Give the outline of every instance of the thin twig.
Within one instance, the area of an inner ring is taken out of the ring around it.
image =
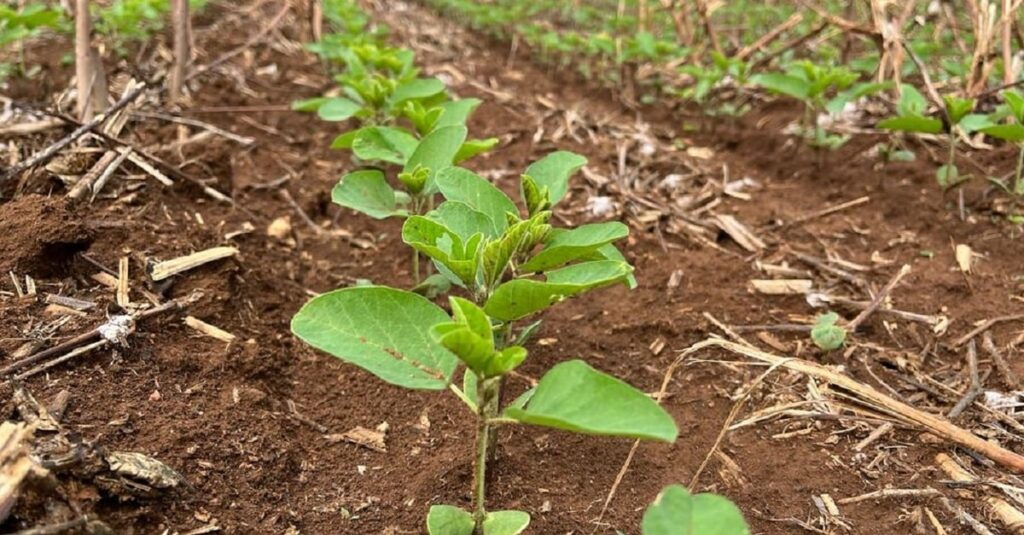
[[[902,279],[911,272],[911,267],[905,264],[900,269],[890,280],[877,294],[867,307],[848,323],[847,328],[850,332],[855,332],[860,325],[877,309],[888,295]]]
[[[951,410],[948,414],[948,419],[955,419],[982,393],[983,387],[979,376],[978,367],[977,351],[975,342],[972,339],[967,346],[967,354],[970,382],[968,389],[963,396]]]

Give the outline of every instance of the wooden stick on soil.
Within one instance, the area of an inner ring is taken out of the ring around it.
[[[988,505],[992,514],[1008,527],[1011,533],[1020,533],[1024,528],[1024,514],[1008,502],[1000,498],[989,496],[984,500]],[[974,483],[979,480],[962,467],[955,459],[944,453],[936,455],[935,462],[954,482],[963,483]]]
[[[867,307],[862,311],[847,325],[847,329],[851,332],[856,331],[859,326],[877,309],[888,295],[902,279],[911,272],[911,267],[905,264],[900,269],[890,280],[877,294]]]
[[[978,335],[986,331],[996,324],[1002,322],[1024,320],[1024,314],[1014,314],[987,319],[978,326],[953,342],[952,347],[957,348],[963,345]]]
[[[990,356],[996,368],[1002,377],[1005,384],[1013,390],[1020,390],[1020,381],[1016,374],[1010,367],[1001,351],[996,347],[992,336],[990,332],[985,332],[983,336],[982,346]]]
[[[779,364],[791,370],[831,382],[834,386],[844,389],[864,401],[875,405],[909,422],[919,425],[939,437],[976,452],[1020,474],[1024,474],[1024,457],[979,437],[971,432],[953,424],[944,418],[927,413],[892,398],[866,385],[819,364],[800,359],[781,357],[739,344],[716,338],[712,338],[696,344],[685,350],[683,354],[688,354],[707,348],[716,347],[770,364]]]
[[[955,419],[982,393],[983,389],[978,369],[977,351],[975,342],[973,340],[968,343],[967,350],[968,369],[970,385],[964,395],[950,411],[947,416],[950,419]]]

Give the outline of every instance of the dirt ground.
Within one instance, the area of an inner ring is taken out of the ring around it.
[[[472,421],[453,396],[397,389],[296,341],[288,331],[290,316],[312,295],[363,279],[402,286],[411,282],[397,221],[375,222],[330,204],[329,190],[351,165],[342,152],[327,148],[341,127],[286,110],[290,100],[319,94],[331,85],[322,65],[299,45],[308,38],[304,17],[290,13],[270,42],[262,42],[195,84],[192,102],[180,114],[253,139],[248,146],[217,136],[175,146],[179,125],[141,117],[126,130],[128,137],[234,197],[234,206],[211,199],[192,183],[163,187],[137,170],[115,180],[95,202],[68,203],[61,186],[42,171],[5,194],[0,210],[0,268],[35,280],[40,294],[60,294],[101,304],[81,315],[49,312],[43,299],[20,298],[5,276],[1,305],[3,366],[32,337],[68,338],[97,326],[114,310],[114,291],[92,279],[100,264],[116,274],[119,258],[129,257],[132,300],[203,295],[189,309],[141,321],[127,349],[97,351],[27,379],[23,386],[45,403],[65,389],[72,397],[61,422],[80,443],[106,450],[144,452],[177,470],[188,482],[176,491],[132,496],[98,480],[86,462],[59,473],[57,487],[31,493],[19,502],[5,532],[93,513],[118,533],[184,533],[214,525],[227,533],[419,533],[429,504],[470,505]],[[905,263],[913,270],[892,293],[893,308],[951,319],[946,333],[883,313],[872,314],[845,350],[822,355],[803,332],[740,329],[744,336],[771,351],[838,366],[851,376],[931,413],[947,413],[967,387],[964,350],[951,344],[979,321],[1024,312],[1024,250],[1019,231],[997,215],[1013,207],[980,177],[964,189],[962,221],[958,191],[944,192],[935,185],[933,157],[920,145],[916,162],[882,164],[871,150],[882,138],[861,134],[837,152],[822,155],[780,132],[799,112],[786,103],[762,104],[741,120],[707,121],[680,107],[623,105],[613,94],[466,30],[414,5],[392,2],[376,16],[391,27],[393,39],[415,49],[424,72],[443,77],[459,96],[483,99],[469,129],[475,137],[498,136],[501,148],[470,165],[509,191],[527,164],[556,148],[578,151],[590,160],[556,219],[576,223],[619,217],[634,229],[624,252],[637,268],[638,289],[615,288],[563,303],[546,315],[521,374],[533,379],[561,359],[579,358],[654,393],[680,350],[722,331],[708,317],[730,326],[805,324],[818,312],[801,296],[768,296],[749,290],[748,280],[768,278],[757,265],[784,263],[812,279],[819,290],[865,302]],[[903,423],[859,452],[854,447],[883,421],[870,413],[839,412],[825,385],[779,370],[754,391],[736,421],[758,410],[803,399],[817,416],[787,414],[728,432],[696,486],[735,499],[756,533],[933,533],[925,508],[951,533],[969,533],[935,498],[889,498],[842,505],[839,517],[824,517],[814,502],[824,493],[837,500],[887,488],[933,488],[957,498],[933,458],[948,452],[983,477],[1003,481],[1011,474],[976,455]],[[635,533],[644,508],[667,483],[689,483],[719,435],[739,392],[765,369],[725,352],[706,351],[687,358],[670,379],[664,405],[681,428],[676,445],[641,444],[603,517],[596,521],[633,442],[525,427],[502,430],[488,498],[493,508],[521,508],[533,514],[532,534]],[[269,3],[210,29],[216,13],[203,16],[195,28],[201,64],[245,42],[248,29],[269,20],[278,8]],[[154,285],[144,273],[149,263],[220,245],[238,247],[239,254]],[[979,408],[971,408],[955,422],[1019,452],[1022,446]],[[1019,350],[1022,322],[1005,321],[988,330],[1016,373],[1024,374]],[[729,214],[765,242],[757,253],[746,250],[727,234],[702,223]],[[373,429],[386,423],[386,453],[330,437],[358,427]],[[965,154],[976,171],[1008,170],[1013,156],[997,151]],[[199,334],[182,322],[187,313],[237,336],[230,344]],[[44,106],[49,95],[30,83],[16,83],[10,97]],[[792,252],[839,260],[840,276],[800,262]],[[977,253],[970,275],[959,270],[953,251],[961,243]],[[43,71],[48,87],[59,88],[71,74],[56,62]],[[799,222],[802,216],[864,196],[870,199],[848,209]],[[268,224],[289,217],[292,230],[280,238],[267,235]],[[989,519],[984,503],[964,498],[958,502],[977,517]],[[986,374],[985,389],[1010,391],[999,373]],[[13,419],[12,383],[4,382],[5,411]],[[926,376],[940,384],[912,384],[902,378]],[[521,377],[510,386],[518,392],[529,386]],[[993,368],[987,354],[981,353],[982,370]],[[850,319],[857,308],[835,308]]]

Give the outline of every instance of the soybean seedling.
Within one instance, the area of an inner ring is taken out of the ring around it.
[[[431,506],[426,522],[429,535],[517,535],[530,524],[528,512],[487,510],[487,468],[497,426],[526,424],[588,434],[674,441],[678,431],[672,418],[644,393],[580,360],[564,361],[550,369],[533,388],[502,407],[501,379],[523,363],[528,354],[522,344],[536,324],[517,330],[514,322],[533,316],[563,300],[603,286],[632,282],[632,269],[612,243],[629,233],[620,223],[603,223],[558,230],[549,224],[551,206],[565,196],[569,176],[583,165],[582,157],[559,151],[530,166],[521,183],[526,214],[490,182],[463,168],[449,167],[436,172],[435,183],[446,200],[433,211],[405,219],[402,240],[432,259],[443,276],[466,290],[468,298],[450,297],[451,315],[421,295],[388,287],[366,286],[338,290],[313,298],[292,318],[292,331],[309,344],[364,369],[391,384],[419,390],[449,390],[468,408],[476,423],[472,512],[448,505]],[[460,386],[454,381],[459,368],[464,369]]]
[[[803,102],[804,108],[802,123],[802,133],[811,145],[817,148],[835,149],[843,145],[850,137],[830,134],[821,125],[820,117],[825,113],[836,114],[842,111],[848,103],[860,98],[888,88],[890,83],[867,83],[855,84],[859,74],[844,67],[832,66],[819,66],[810,61],[800,61],[791,65],[785,73],[769,73],[754,75],[750,79],[753,84],[760,86],[773,93],[789,96]]]
[[[1004,109],[997,111],[997,115],[1005,115],[1014,122],[990,125],[978,129],[987,135],[1016,144],[1018,148],[1018,155],[1014,178],[1014,185],[1012,189],[1014,194],[1024,196],[1024,179],[1022,179],[1022,168],[1024,168],[1024,95],[1014,90],[1005,90],[1002,95],[1005,102]]]
[[[715,95],[717,89],[729,85],[741,88],[747,83],[750,73],[750,64],[741,59],[729,57],[716,51],[711,51],[712,63],[708,65],[687,65],[680,68],[680,72],[691,76],[694,81],[691,85],[678,92],[680,96],[704,107],[704,111],[710,115],[720,115],[737,116],[742,115],[749,110],[749,104],[745,103],[736,104],[729,99],[723,99]]]
[[[20,42],[35,35],[45,28],[55,28],[61,23],[61,12],[55,9],[51,9],[41,3],[31,3],[17,9],[0,4],[0,51],[13,43]],[[14,70],[14,66],[4,63],[0,63],[0,82],[10,73]],[[21,72],[25,72],[26,68],[23,48],[19,52]]]
[[[942,108],[946,119],[945,123],[939,119],[925,115],[928,101],[912,86],[904,85],[895,116],[880,121],[877,126],[884,129],[911,133],[940,134],[945,130],[947,134],[948,153],[947,162],[936,170],[936,178],[941,187],[947,188],[965,180],[968,177],[962,177],[955,162],[957,144],[960,133],[973,129],[972,125],[977,117],[969,115],[974,106],[974,100],[948,96],[943,97]]]
[[[642,522],[642,535],[746,535],[750,533],[742,514],[734,504],[724,497],[710,493],[692,494],[684,487],[677,485],[672,485],[665,488],[645,511]]]

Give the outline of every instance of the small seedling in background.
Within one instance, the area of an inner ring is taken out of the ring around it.
[[[833,312],[829,312],[818,317],[811,331],[811,337],[816,346],[825,351],[831,351],[842,347],[845,342],[847,333],[845,329],[837,324],[840,319],[839,315]]]
[[[897,115],[880,121],[877,126],[884,129],[911,133],[940,134],[945,130],[947,134],[948,152],[947,162],[936,170],[936,178],[941,187],[947,188],[967,179],[960,174],[955,162],[956,152],[959,134],[975,129],[979,116],[969,115],[974,106],[974,100],[948,96],[943,99],[943,110],[947,118],[946,124],[939,119],[925,115],[928,101],[912,86],[904,86],[897,108]]]
[[[989,136],[1016,144],[1018,148],[1018,154],[1012,190],[1014,194],[1024,196],[1024,178],[1022,178],[1022,170],[1024,170],[1024,95],[1014,90],[1007,90],[1002,93],[1005,102],[1004,109],[999,111],[996,115],[1004,115],[1013,121],[1002,124],[995,124],[979,128],[978,130]]]
[[[846,136],[829,134],[821,125],[819,118],[823,113],[838,114],[850,103],[860,98],[884,90],[892,85],[887,83],[867,83],[855,84],[859,74],[844,67],[832,66],[819,66],[809,61],[801,61],[790,65],[785,73],[770,73],[753,75],[751,82],[773,93],[784,95],[800,100],[804,104],[803,133],[811,145],[820,148],[836,149],[844,144],[850,138]]]

